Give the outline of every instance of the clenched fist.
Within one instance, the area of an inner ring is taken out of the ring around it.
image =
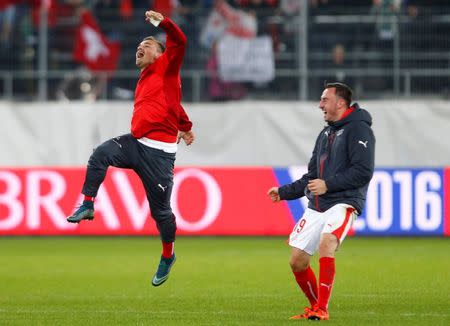
[[[267,194],[273,202],[279,202],[281,200],[279,194],[278,189],[280,188],[276,187],[273,187],[268,190]]]

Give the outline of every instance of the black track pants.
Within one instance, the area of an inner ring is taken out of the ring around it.
[[[120,168],[133,169],[139,176],[144,186],[149,203],[152,216],[156,222],[161,238],[165,242],[173,242],[175,238],[176,226],[175,217],[172,212],[170,205],[170,199],[173,186],[173,173],[175,158],[175,153],[167,153],[161,150],[151,148],[140,143],[130,134],[126,134],[118,137],[113,138],[103,143],[95,149],[88,162],[85,180],[82,191],[83,195],[95,197],[101,184],[105,178],[108,167],[112,166]]]

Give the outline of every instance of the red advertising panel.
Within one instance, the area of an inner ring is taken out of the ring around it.
[[[149,206],[141,182],[132,171],[111,168],[99,192],[95,202],[95,219],[91,221],[83,221],[78,225],[67,223],[66,218],[82,200],[80,193],[85,173],[83,168],[40,168],[18,169],[0,169],[0,235],[138,235],[157,234],[155,224],[150,217]],[[179,235],[288,235],[294,223],[286,203],[272,204],[265,193],[272,186],[278,185],[272,168],[183,168],[175,171],[172,205],[177,221]]]
[[[83,168],[0,168],[0,235],[154,235],[158,233],[150,214],[149,207],[143,187],[137,176],[132,171],[111,168],[95,199],[95,220],[83,221],[78,225],[67,223],[66,218],[82,200],[81,190],[85,172]],[[178,235],[288,235],[296,221],[300,219],[308,204],[306,199],[286,201],[276,204],[272,203],[265,193],[270,187],[290,183],[299,178],[306,171],[306,167],[270,168],[259,167],[249,168],[192,168],[176,168],[172,196],[172,208],[177,219]],[[354,222],[351,234],[362,235],[394,235],[435,236],[450,235],[450,168],[429,169],[376,169],[368,190],[366,205],[361,216]]]

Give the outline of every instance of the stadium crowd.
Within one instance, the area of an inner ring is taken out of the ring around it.
[[[299,70],[299,33],[303,1],[294,0],[53,0],[48,2],[48,69],[70,71],[85,66],[82,61],[74,59],[74,40],[82,13],[87,10],[91,12],[101,31],[109,41],[119,43],[121,50],[113,69],[134,70],[132,56],[138,39],[157,32],[142,23],[141,8],[152,8],[171,18],[185,30],[189,41],[184,67],[185,70],[195,70],[204,72],[203,89],[207,90],[201,97],[210,100],[240,99],[249,95],[256,96],[295,93],[298,89],[298,82],[292,82],[292,76],[275,78],[272,82],[259,83],[254,81],[223,81],[218,72],[217,44],[224,34],[251,38],[267,35],[272,39],[275,69]],[[450,23],[444,14],[450,13],[450,1],[439,0],[309,0],[308,13],[308,68],[311,73],[308,82],[313,90],[325,80],[334,80],[356,85],[355,89],[371,89],[375,92],[393,91],[391,72],[381,76],[362,77],[360,73],[351,73],[352,69],[380,69],[393,70],[395,65],[393,51],[395,36],[399,32],[400,68],[411,69],[448,69],[450,44],[446,37],[450,31]],[[40,0],[7,0],[0,5],[0,71],[36,71],[38,67],[38,52],[40,12]],[[134,76],[128,78],[109,78],[108,97],[131,98]],[[81,94],[70,94],[72,79],[56,78],[50,82],[51,88],[49,98],[78,97]],[[449,84],[436,77],[432,79],[437,83],[430,83],[428,77],[423,77],[415,86],[425,90],[436,91],[435,84]],[[35,87],[31,81],[14,85],[16,91],[23,94],[32,93]],[[225,30],[214,30],[215,16],[221,16]],[[92,75],[82,74],[80,78],[93,79]],[[95,97],[103,90],[104,85],[99,87]],[[311,94],[312,99],[318,94]]]

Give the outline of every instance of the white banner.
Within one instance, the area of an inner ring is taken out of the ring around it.
[[[214,43],[223,35],[226,29],[227,25],[226,19],[220,15],[217,10],[212,10],[208,17],[200,35],[200,44],[207,48],[211,48]]]
[[[274,79],[275,73],[274,56],[273,51],[272,40],[269,36],[265,36],[253,38],[240,38],[229,35],[225,35],[219,42],[218,49],[219,72],[220,78],[224,81],[235,81],[268,82]]]

